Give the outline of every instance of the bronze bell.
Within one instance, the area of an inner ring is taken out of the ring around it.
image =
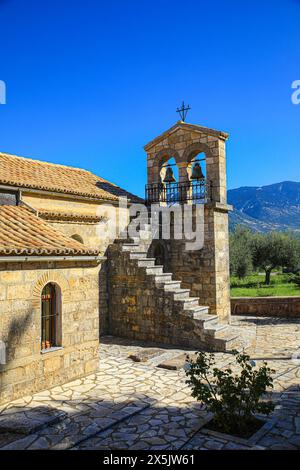
[[[191,180],[198,180],[203,179],[205,178],[203,174],[202,169],[199,163],[195,163],[195,165],[194,165],[191,177]]]
[[[171,166],[167,167],[165,176],[163,182],[165,183],[169,183],[176,182],[176,180],[174,176],[172,168],[170,167]]]

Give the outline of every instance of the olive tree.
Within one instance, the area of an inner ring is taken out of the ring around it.
[[[253,264],[255,268],[262,269],[265,271],[265,284],[269,285],[272,270],[279,267],[295,267],[299,261],[299,241],[291,235],[275,232],[271,232],[266,234],[255,234],[252,241]]]
[[[252,232],[248,229],[241,226],[237,226],[234,232],[230,234],[230,269],[231,273],[239,277],[239,280],[243,278],[253,270],[252,255],[252,240],[253,236]]]

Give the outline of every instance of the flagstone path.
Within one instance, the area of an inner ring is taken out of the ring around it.
[[[190,390],[185,381],[185,373],[182,367],[183,350],[133,342],[111,337],[102,338],[100,352],[99,371],[81,379],[14,401],[0,408],[0,449],[150,449],[154,450],[197,449],[300,449],[300,320],[242,317],[233,317],[233,323],[238,327],[242,324],[244,331],[255,331],[256,343],[251,352],[251,356],[259,365],[264,359],[276,371],[273,396],[276,401],[276,408],[263,430],[251,442],[207,431],[204,424],[211,418],[200,404],[190,396]],[[223,367],[231,363],[233,356],[227,353],[216,353],[218,367]],[[167,363],[180,367],[174,370],[156,367]]]

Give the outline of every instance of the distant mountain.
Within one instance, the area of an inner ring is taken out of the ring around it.
[[[300,232],[300,182],[285,182],[259,187],[243,187],[228,191],[228,203],[234,205],[234,210],[230,215],[230,229],[232,230],[238,224],[246,226],[255,231],[264,232],[273,230],[280,231],[285,231],[290,230]]]

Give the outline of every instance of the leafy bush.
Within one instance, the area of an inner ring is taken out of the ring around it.
[[[269,368],[265,362],[257,369],[255,364],[248,355],[235,352],[236,362],[240,370],[240,374],[234,374],[231,368],[227,368],[223,370],[213,367],[215,364],[215,355],[202,352],[197,352],[196,360],[192,360],[187,355],[187,361],[186,374],[188,378],[186,382],[192,389],[192,396],[201,402],[205,404],[207,410],[214,413],[214,421],[219,428],[228,433],[238,433],[242,435],[255,418],[254,414],[258,412],[263,414],[268,415],[274,410],[274,404],[270,401],[262,401],[261,398],[266,393],[267,387],[273,388],[273,380],[271,376],[275,371]]]

